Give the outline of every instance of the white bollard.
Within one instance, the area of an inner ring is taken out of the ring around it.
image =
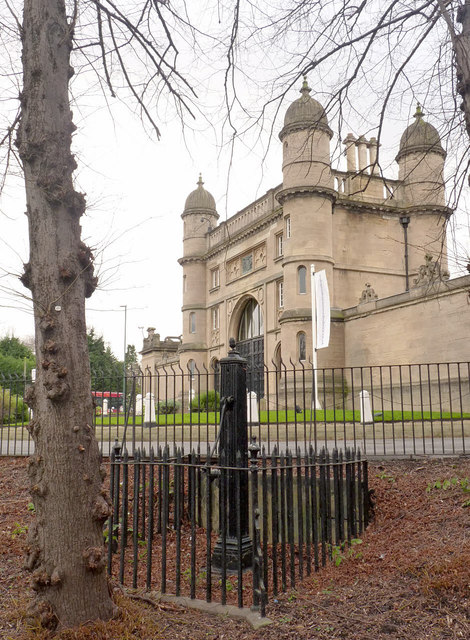
[[[373,423],[373,418],[371,408],[371,404],[368,390],[363,390],[359,392],[360,408],[360,418],[362,424],[368,424]]]
[[[253,391],[247,391],[247,420],[248,424],[259,424],[259,416],[257,394]]]
[[[143,405],[143,401],[142,394],[137,394],[136,399],[135,405],[135,409],[136,415],[140,416],[142,415]]]
[[[156,426],[155,409],[155,401],[153,393],[148,392],[145,397],[144,402],[144,426],[149,427]]]
[[[108,415],[108,399],[106,398],[103,399],[102,414],[104,415]]]

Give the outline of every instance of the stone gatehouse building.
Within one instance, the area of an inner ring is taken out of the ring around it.
[[[312,353],[311,326],[310,263],[326,271],[331,301],[331,334],[329,347],[318,352],[318,367],[334,367],[470,360],[470,275],[450,280],[447,272],[446,222],[453,212],[446,206],[443,174],[446,155],[436,129],[426,120],[419,104],[412,124],[404,130],[397,153],[398,181],[383,176],[376,161],[378,141],[348,134],[344,142],[347,171],[337,171],[331,167],[330,144],[333,134],[322,105],[311,96],[306,80],[297,99],[287,108],[280,136],[283,147],[283,182],[221,224],[213,196],[205,188],[201,176],[194,191],[187,197],[183,212],[183,256],[178,260],[183,270],[182,338],[161,340],[152,328],[144,342],[141,359],[144,371],[177,364],[183,371],[210,370],[227,354],[229,337],[235,337],[242,353],[257,367],[310,360]]]

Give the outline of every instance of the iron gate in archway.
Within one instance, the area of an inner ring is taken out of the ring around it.
[[[246,359],[248,363],[247,370],[247,389],[250,391],[255,391],[259,400],[264,394],[264,337],[257,337],[237,342],[237,349],[242,357]]]

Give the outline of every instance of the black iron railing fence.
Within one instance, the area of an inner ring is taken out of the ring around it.
[[[358,452],[321,451],[318,455],[311,447],[306,454],[274,451],[271,457],[251,443],[249,466],[225,466],[222,460],[208,458],[193,450],[188,456],[179,447],[171,453],[168,447],[148,455],[138,449],[132,459],[125,449],[122,456],[111,453],[110,484],[113,513],[106,524],[105,537],[108,543],[108,572],[123,584],[175,595],[254,607],[263,615],[267,599],[289,589],[331,559],[336,560],[353,555],[371,515],[368,482],[368,465]]]
[[[250,436],[256,436],[268,454],[276,448],[307,451],[311,445],[317,450],[324,446],[331,450],[336,447],[360,447],[366,455],[421,455],[466,454],[470,448],[470,363],[463,362],[320,369],[314,371],[310,363],[302,362],[263,368],[263,396],[247,391],[247,408]],[[152,372],[148,371],[128,376],[126,380],[97,372],[93,374],[92,389],[96,404],[95,431],[104,456],[108,456],[112,445],[116,439],[133,453],[138,448],[181,447],[186,453],[198,448],[203,453],[211,450],[217,434],[220,417],[220,370],[184,370],[174,364]],[[22,398],[31,380],[16,376],[0,375],[0,451],[2,455],[30,454],[34,449],[27,428],[32,414]],[[247,389],[253,388],[250,382],[253,372],[247,369]]]

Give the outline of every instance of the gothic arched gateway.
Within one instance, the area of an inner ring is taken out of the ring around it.
[[[242,312],[239,324],[237,339],[237,348],[241,356],[247,359],[248,363],[247,378],[247,386],[250,391],[255,391],[260,399],[264,394],[264,329],[263,316],[260,306],[255,299],[251,298],[246,304]]]

